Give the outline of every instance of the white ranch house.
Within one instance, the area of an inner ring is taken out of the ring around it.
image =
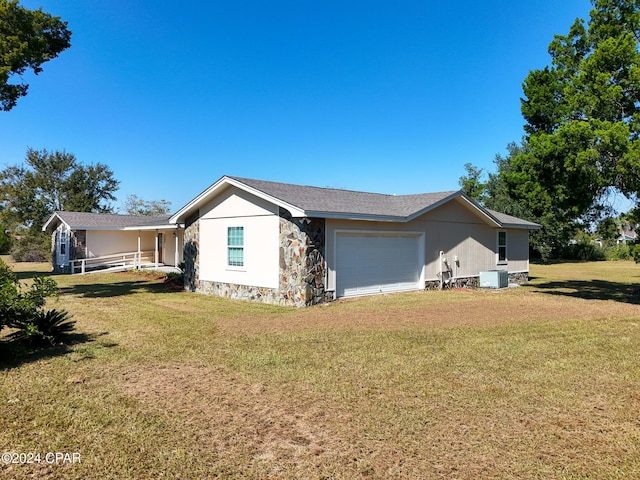
[[[283,305],[310,305],[345,297],[458,285],[477,286],[480,272],[505,270],[511,282],[527,281],[529,268],[529,231],[540,228],[537,224],[484,208],[458,191],[396,196],[289,184],[224,176],[169,218],[109,216],[113,226],[84,225],[76,215],[99,215],[57,211],[44,227],[52,233],[57,269],[69,271],[68,249],[61,246],[72,236],[85,257],[101,256],[123,252],[153,254],[152,263],[175,265],[184,260],[185,286],[188,290]]]

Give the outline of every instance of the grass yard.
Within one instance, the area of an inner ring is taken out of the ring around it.
[[[63,294],[50,307],[69,309],[78,323],[72,343],[29,354],[0,339],[0,452],[41,453],[41,464],[0,464],[0,478],[100,479],[215,478],[296,479],[422,478],[471,479],[640,479],[640,267],[630,262],[532,265],[530,286],[501,290],[418,292],[361,298],[301,310],[239,302],[172,290],[160,280],[130,273],[56,277]],[[46,464],[45,452],[81,453],[81,463]],[[27,281],[41,265],[15,265]]]

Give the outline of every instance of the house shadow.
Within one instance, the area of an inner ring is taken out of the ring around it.
[[[28,347],[19,341],[6,339],[7,338],[0,339],[0,371],[16,368],[22,365],[41,360],[65,355],[73,351],[73,346],[94,342],[99,337],[106,334],[107,332],[96,334],[73,333],[66,335],[64,343],[36,348]],[[115,343],[100,343],[101,347],[110,348],[117,346]]]
[[[640,284],[634,283],[629,283],[615,282],[600,280],[568,280],[548,282],[534,285],[534,288],[546,294],[572,297],[589,300],[611,300],[619,302],[640,305]]]

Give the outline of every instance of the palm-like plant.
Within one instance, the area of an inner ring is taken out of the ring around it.
[[[54,309],[46,311],[39,311],[32,318],[26,319],[19,319],[11,322],[10,326],[19,329],[7,336],[13,339],[22,341],[33,346],[47,344],[54,344],[62,340],[64,336],[71,332],[74,328],[75,324],[68,312],[64,310],[57,310]]]

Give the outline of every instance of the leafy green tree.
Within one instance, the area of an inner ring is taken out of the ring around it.
[[[543,227],[546,249],[553,250],[565,244],[579,226],[610,215],[606,200],[612,192],[620,192],[629,198],[637,198],[640,186],[640,0],[592,0],[593,7],[588,24],[578,18],[571,27],[567,35],[556,35],[549,47],[552,65],[529,73],[523,84],[522,112],[526,122],[523,148],[512,152],[500,174],[510,196],[525,208]]]
[[[130,215],[137,215],[154,216],[169,215],[171,207],[171,202],[164,199],[158,200],[146,201],[134,194],[128,196],[125,202],[126,213]]]
[[[5,254],[9,253],[11,246],[11,238],[9,235],[9,231],[7,227],[0,222],[0,254]]]
[[[45,150],[37,151],[29,148],[24,165],[11,166],[0,172],[0,204],[4,207],[0,214],[0,219],[14,226],[25,226],[32,229],[39,230],[50,215],[55,211],[109,212],[113,209],[109,202],[116,199],[114,192],[118,189],[119,182],[113,178],[113,172],[104,164],[86,166],[79,163],[73,154],[58,151],[50,153]]]
[[[71,33],[67,28],[67,23],[39,9],[35,10],[30,10],[20,6],[17,0],[0,0],[0,110],[9,111],[15,106],[19,98],[26,95],[29,85],[23,82],[22,75],[30,68],[37,76],[42,70],[42,64],[56,57],[70,46]],[[17,84],[9,83],[13,76],[19,77],[21,81]]]
[[[604,245],[609,246],[614,245],[620,233],[620,229],[618,223],[615,219],[610,217],[606,217],[598,223],[596,229],[596,233],[603,243]]]
[[[463,193],[474,200],[480,203],[483,203],[487,185],[482,180],[484,170],[474,166],[470,163],[466,163],[464,167],[466,175],[459,177],[459,184]]]

